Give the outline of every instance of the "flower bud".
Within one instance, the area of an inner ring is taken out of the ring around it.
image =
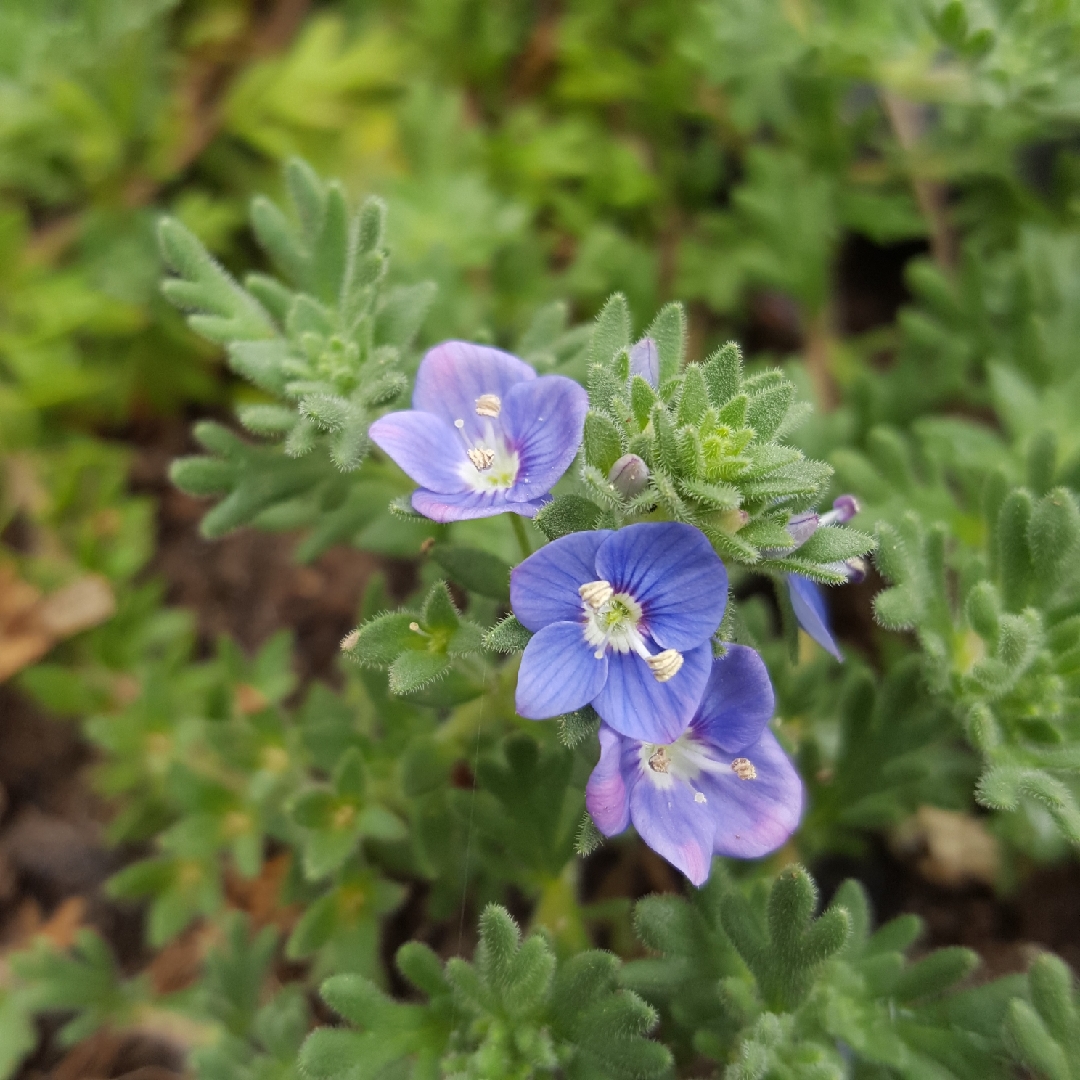
[[[839,496],[834,500],[831,511],[822,516],[822,524],[845,524],[860,512],[861,508],[855,496],[847,493]]]
[[[659,386],[659,358],[656,343],[652,338],[646,337],[635,344],[630,351],[630,376],[638,375],[642,376],[654,390]]]
[[[846,561],[846,571],[849,583],[858,584],[865,580],[868,570],[867,565],[864,559],[860,557],[855,557]]]
[[[634,454],[625,454],[615,462],[608,474],[608,480],[621,495],[628,498],[632,498],[641,492],[646,487],[649,477],[649,471],[644,461],[638,456]]]
[[[810,538],[819,526],[819,515],[811,510],[791,517],[785,527],[787,532],[792,536],[794,543],[794,548],[798,548]]]

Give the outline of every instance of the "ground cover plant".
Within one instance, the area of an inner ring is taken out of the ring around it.
[[[515,2],[11,2],[0,22],[0,840],[0,1077],[408,1078],[1072,1078],[1080,1058],[1076,848],[1080,843],[1080,381],[1073,307],[1080,267],[1075,107],[1080,16],[1075,4],[569,0],[560,6]]]

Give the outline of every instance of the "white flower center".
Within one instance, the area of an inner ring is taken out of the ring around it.
[[[482,493],[507,489],[513,486],[517,479],[520,466],[519,454],[508,446],[501,431],[497,431],[491,419],[499,414],[492,405],[482,412],[479,403],[489,398],[499,401],[494,395],[485,395],[478,400],[477,414],[485,417],[482,434],[470,444],[463,431],[464,420],[455,420],[454,425],[461,432],[465,447],[465,457],[459,467],[459,474],[472,491]]]
[[[638,752],[640,766],[643,774],[655,787],[666,790],[674,786],[676,782],[687,782],[693,787],[698,778],[703,774],[719,775],[732,773],[741,780],[752,780],[757,778],[756,768],[748,759],[740,757],[728,764],[713,757],[708,748],[694,737],[692,731],[687,730],[672,744],[641,743]],[[699,803],[707,802],[703,792],[695,791],[695,801]]]
[[[655,655],[651,654],[638,627],[642,616],[641,606],[627,593],[615,593],[608,581],[598,580],[581,586],[579,590],[585,614],[584,635],[587,642],[594,650],[594,656],[598,659],[603,657],[607,648],[622,654],[633,652],[643,658],[658,682],[667,682],[682,668],[683,655],[672,648]]]

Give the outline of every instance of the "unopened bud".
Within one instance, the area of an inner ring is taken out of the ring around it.
[[[861,507],[854,495],[844,494],[837,497],[834,501],[831,510],[821,516],[820,523],[824,525],[845,524],[860,512]]]
[[[625,497],[632,498],[641,492],[647,485],[649,477],[649,471],[644,461],[638,456],[634,454],[625,454],[615,462],[608,474],[608,480],[619,493]]]
[[[866,578],[868,570],[865,560],[860,557],[855,557],[846,561],[846,570],[849,582],[855,584],[861,583]]]
[[[629,359],[630,376],[639,375],[644,378],[649,385],[655,389],[659,386],[659,358],[656,343],[652,338],[646,337],[637,342],[630,350]]]
[[[819,525],[819,515],[812,510],[792,516],[785,527],[793,539],[795,548],[802,546],[816,531]]]

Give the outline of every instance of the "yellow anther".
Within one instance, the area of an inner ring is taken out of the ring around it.
[[[495,454],[494,450],[488,448],[480,447],[478,448],[470,448],[467,452],[467,456],[478,472],[483,472],[491,468],[495,458]]]
[[[475,402],[475,410],[478,415],[489,417],[498,417],[501,410],[501,400],[497,395],[488,393],[480,396]]]
[[[613,592],[612,586],[606,581],[598,580],[579,586],[579,594],[585,603],[594,610],[598,610],[612,598]]]
[[[671,762],[667,755],[665,746],[659,746],[648,760],[649,766],[654,772],[665,773],[669,772]]]
[[[757,778],[756,768],[748,758],[738,758],[731,762],[731,769],[740,780],[753,780]]]
[[[646,661],[656,680],[662,683],[668,681],[677,674],[683,665],[684,661],[682,654],[673,649],[668,649],[654,656],[647,657]]]

